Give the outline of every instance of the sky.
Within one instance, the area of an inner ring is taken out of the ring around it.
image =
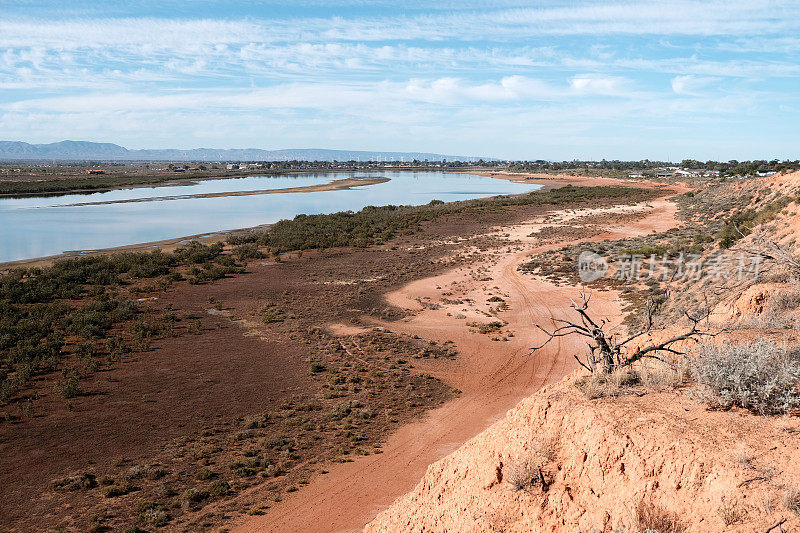
[[[67,139],[117,143],[130,148],[317,148],[431,152],[513,159],[731,160],[800,158],[800,3],[796,0],[605,2],[438,0],[368,2],[364,1],[196,0],[62,1],[0,0],[0,139],[44,143]]]

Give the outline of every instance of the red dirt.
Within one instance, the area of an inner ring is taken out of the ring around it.
[[[473,216],[451,216],[428,225],[417,235],[400,238],[385,246],[304,254],[280,264],[256,261],[247,266],[249,273],[197,287],[182,282],[163,292],[152,293],[158,300],[147,303],[157,315],[167,310],[189,317],[178,323],[178,336],[156,340],[151,351],[123,356],[123,361],[84,380],[83,387],[90,393],[67,402],[52,391],[54,376],[40,377],[33,412],[19,421],[0,424],[0,484],[5,505],[0,510],[0,521],[8,530],[25,531],[61,527],[85,531],[87,515],[111,506],[110,525],[121,528],[143,494],[135,492],[115,499],[98,499],[97,491],[54,492],[48,488],[49,481],[79,472],[115,473],[134,465],[158,463],[167,466],[177,488],[195,483],[193,471],[203,466],[173,455],[181,442],[203,445],[206,430],[224,440],[241,431],[241,418],[278,408],[280,403],[298,396],[322,397],[324,381],[309,375],[309,359],[327,351],[332,340],[313,331],[328,323],[335,335],[352,335],[358,327],[384,324],[396,333],[418,334],[426,339],[455,340],[461,355],[455,359],[414,359],[415,372],[436,374],[464,391],[463,397],[394,432],[381,454],[357,458],[353,463],[335,463],[327,476],[319,476],[263,515],[240,522],[250,529],[306,530],[317,531],[361,527],[398,495],[410,489],[428,465],[485,427],[530,392],[570,371],[572,363],[550,351],[543,359],[525,356],[532,340],[525,332],[531,318],[557,311],[554,298],[565,298],[571,292],[520,276],[514,263],[535,249],[531,243],[504,242],[497,230],[483,237],[487,227],[506,225],[547,213],[548,207],[529,206]],[[417,296],[437,296],[434,286],[456,280],[477,299],[487,284],[474,280],[468,266],[483,260],[511,307],[500,314],[517,336],[508,342],[492,341],[485,335],[468,332],[462,321],[446,316],[446,308],[418,313],[408,321],[386,321],[404,314],[388,306],[382,295],[405,286],[391,299],[418,312]],[[235,514],[247,512],[252,501],[265,501],[276,490],[265,486],[242,485],[239,499],[212,504],[186,518],[224,524],[220,514],[209,515],[216,508]],[[295,317],[272,325],[248,318],[267,303],[276,304]],[[411,408],[403,402],[394,408],[399,425],[438,402],[443,388]],[[669,219],[667,208],[656,207],[653,222],[630,228],[640,232]],[[482,256],[470,256],[463,251],[476,245],[490,251]],[[602,297],[611,313],[619,306],[610,292]],[[169,523],[168,529],[198,528],[197,522]],[[420,285],[408,282],[446,271],[451,272]],[[524,247],[498,261],[498,253],[520,245]],[[199,332],[187,332],[198,319],[203,327]],[[369,437],[378,439],[385,430],[375,427]],[[227,462],[223,456],[210,458],[219,467]],[[208,314],[219,305],[225,313]],[[480,353],[492,353],[488,362]]]
[[[524,275],[516,269],[530,255],[544,249],[527,235],[534,229],[554,220],[601,213],[601,209],[580,214],[571,210],[560,215],[499,228],[492,235],[509,233],[506,243],[492,249],[476,264],[413,282],[386,296],[390,303],[414,312],[411,317],[392,324],[392,329],[439,342],[454,341],[460,355],[455,365],[421,362],[417,367],[436,376],[462,391],[462,396],[427,414],[423,420],[403,427],[389,438],[381,456],[361,458],[352,463],[334,466],[329,474],[290,496],[263,516],[239,521],[236,532],[291,531],[343,531],[358,530],[396,498],[411,489],[427,467],[494,422],[518,402],[543,386],[561,379],[577,366],[570,354],[579,344],[568,339],[560,339],[532,356],[528,355],[530,347],[543,340],[531,326],[536,323],[551,327],[550,316],[567,318],[570,300],[576,296],[576,287],[558,287],[548,282]],[[615,238],[665,230],[675,225],[676,205],[664,200],[658,200],[644,206],[641,218],[614,224],[595,239]],[[490,309],[486,302],[489,295],[500,295],[511,309],[495,313],[499,319],[508,323],[501,330],[507,340],[491,340],[492,335],[479,334],[465,323],[475,320],[486,322],[493,320],[479,311]],[[592,307],[614,319],[620,319],[620,302],[615,292],[595,293]],[[438,309],[425,308],[418,301],[440,303],[443,296],[451,300],[471,298],[472,304],[445,305]],[[466,318],[455,318],[460,311]]]
[[[785,500],[800,483],[798,464],[800,422],[794,417],[762,417],[740,410],[710,412],[705,404],[691,400],[681,389],[590,400],[573,385],[574,376],[533,394],[507,413],[504,418],[447,457],[431,465],[417,486],[367,526],[366,532],[423,531],[497,531],[522,532],[569,531],[633,531],[738,532],[769,531],[770,525],[784,524],[772,531],[798,531],[800,521]],[[516,472],[527,472],[526,459],[540,463],[547,486],[514,487],[508,482]],[[683,527],[660,530],[671,518]],[[636,512],[642,502],[651,513]]]

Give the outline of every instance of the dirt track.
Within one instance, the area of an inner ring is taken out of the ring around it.
[[[641,212],[641,218],[606,225],[594,239],[614,239],[665,230],[675,225],[676,206],[664,199],[629,208],[578,212],[566,211],[506,228],[495,228],[495,234],[507,235],[508,246],[482,252],[484,257],[480,263],[414,282],[386,296],[390,304],[414,311],[414,316],[386,325],[396,332],[415,335],[440,342],[453,341],[460,353],[457,364],[446,369],[435,361],[415,364],[419,370],[433,374],[462,391],[462,396],[431,412],[424,419],[401,428],[386,441],[382,454],[358,458],[354,462],[335,465],[327,475],[319,477],[262,516],[241,520],[231,529],[242,532],[281,531],[358,531],[381,510],[416,484],[429,464],[439,459],[491,424],[522,399],[546,384],[559,380],[577,366],[572,357],[572,350],[578,347],[574,340],[562,339],[529,356],[530,347],[541,342],[542,336],[531,325],[552,326],[549,317],[567,318],[570,314],[570,298],[577,296],[577,288],[560,286],[523,274],[516,269],[530,255],[571,241],[543,247],[531,233],[544,225],[552,225],[592,214]],[[615,292],[607,291],[593,294],[593,310],[614,320],[620,318],[620,303]],[[483,334],[467,324],[486,323],[495,320],[505,321],[501,330]],[[500,298],[509,308],[501,310],[488,298]]]

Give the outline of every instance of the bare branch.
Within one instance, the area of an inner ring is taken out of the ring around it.
[[[552,320],[563,325],[552,331],[548,331],[540,325],[535,326],[549,336],[547,340],[537,348],[533,348],[531,352],[542,348],[555,338],[578,335],[592,339],[587,343],[589,353],[585,360],[574,356],[580,365],[591,372],[598,370],[603,373],[608,373],[617,368],[628,366],[644,358],[655,359],[669,364],[661,354],[682,355],[686,353],[674,347],[676,343],[687,341],[697,342],[700,337],[716,335],[712,332],[700,330],[699,325],[702,321],[708,319],[710,312],[707,304],[701,315],[694,316],[685,311],[685,317],[691,323],[688,331],[671,337],[661,342],[644,345],[628,353],[626,345],[652,331],[655,316],[661,304],[654,301],[648,302],[645,328],[618,343],[613,335],[603,329],[608,323],[604,318],[598,322],[591,317],[588,308],[591,296],[581,290],[581,304],[572,300],[572,307],[578,314],[581,324],[561,319]]]

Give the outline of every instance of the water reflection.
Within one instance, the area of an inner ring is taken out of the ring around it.
[[[97,249],[261,225],[300,214],[318,214],[360,209],[368,205],[422,205],[434,199],[450,201],[532,191],[540,186],[467,174],[432,172],[361,173],[326,173],[273,177],[265,176],[203,181],[194,185],[138,188],[98,193],[49,197],[0,199],[0,262],[47,256],[71,250]],[[347,190],[204,198],[181,198],[158,201],[72,206],[67,204],[167,197],[181,195],[277,189],[323,184],[343,177],[387,176],[391,181]]]

